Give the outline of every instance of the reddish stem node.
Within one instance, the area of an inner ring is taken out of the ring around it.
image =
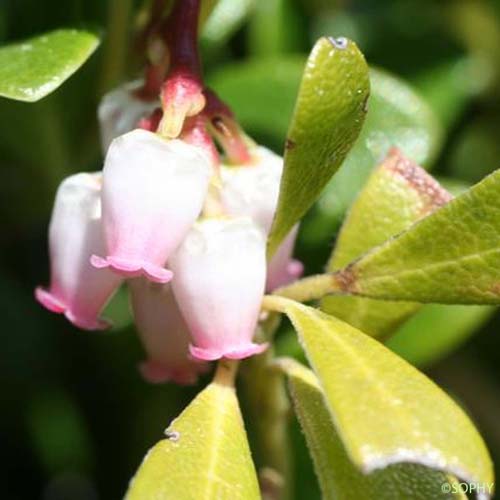
[[[187,117],[194,116],[202,111],[205,105],[205,98],[203,94],[203,88],[200,59],[198,51],[198,22],[200,6],[200,0],[177,0],[172,10],[163,30],[169,50],[170,60],[170,70],[161,90],[161,99],[164,115],[159,127],[159,132],[166,137],[172,138],[177,136],[181,133],[184,121]]]

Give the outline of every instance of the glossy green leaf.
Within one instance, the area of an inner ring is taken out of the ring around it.
[[[243,423],[234,388],[214,382],[201,392],[179,417],[172,422],[166,432],[167,438],[156,444],[146,455],[136,475],[132,480],[126,498],[128,500],[196,500],[201,499],[212,500],[253,500],[261,497]]]
[[[487,484],[493,483],[492,464],[483,440],[463,410],[439,388],[419,371],[375,340],[340,320],[312,308],[287,299],[271,297],[267,305],[287,314],[298,334],[309,361],[319,380],[336,428],[350,458],[363,472],[368,473],[395,463],[412,462],[450,473],[469,482]]]
[[[340,166],[358,136],[366,113],[369,90],[368,68],[363,56],[354,43],[346,39],[321,38],[316,44],[307,62],[287,138],[285,152],[283,173],[277,210],[269,238],[269,255],[273,254],[279,244],[298,220],[303,216],[316,200],[332,176]]]
[[[341,168],[326,188],[316,207],[317,217],[323,220],[331,233],[337,228],[357,194],[361,190],[374,167],[381,162],[391,147],[397,147],[408,157],[420,165],[427,167],[431,164],[441,147],[443,135],[441,126],[437,118],[425,100],[407,83],[394,75],[380,69],[370,68],[371,92],[368,113],[360,135]]]
[[[336,245],[327,268],[328,272],[341,268],[367,251],[406,229],[419,219],[426,216],[451,198],[429,174],[407,158],[397,149],[392,149],[386,158],[370,177],[366,185],[351,208],[339,234]],[[366,333],[375,337],[385,336],[395,330],[405,319],[418,310],[419,304],[412,303],[383,301],[347,296],[329,296],[322,299],[321,309],[347,322]]]
[[[489,306],[438,305],[432,304],[426,306],[399,329],[387,342],[386,346],[415,366],[425,367],[442,359],[461,345],[490,318],[496,309]]]
[[[336,430],[327,407],[321,387],[314,373],[290,358],[277,361],[287,376],[295,410],[305,435],[313,460],[322,491],[322,498],[326,500],[393,500],[410,499],[414,500],[445,499],[467,499],[458,487],[448,490],[449,485],[456,484],[457,480],[444,473],[430,469],[419,464],[393,464],[380,471],[375,471],[370,474],[363,474],[350,460]]]
[[[90,56],[98,46],[99,40],[95,34],[87,31],[68,29],[66,30],[58,30],[23,41],[0,48],[0,95],[12,99],[30,102],[38,101],[55,90],[79,68]]]
[[[334,276],[334,283],[345,292],[382,299],[457,304],[500,304],[500,171],[499,169],[481,182],[413,226],[399,236],[374,249],[363,257]]]

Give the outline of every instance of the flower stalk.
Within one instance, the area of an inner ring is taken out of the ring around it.
[[[177,0],[162,30],[165,35],[165,40],[169,51],[170,67],[167,77],[161,88],[161,101],[164,114],[159,126],[159,133],[166,138],[173,138],[178,137],[182,130],[186,118],[196,115],[202,111],[205,105],[205,98],[203,94],[203,89],[201,65],[198,48],[198,28],[200,5],[200,0]]]

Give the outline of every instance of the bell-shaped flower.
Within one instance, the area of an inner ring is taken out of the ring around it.
[[[103,212],[103,224],[107,250],[105,257],[92,256],[92,264],[99,268],[110,268],[126,277],[146,276],[153,281],[164,283],[172,279],[172,272],[164,268],[167,259],[180,243],[201,211],[207,191],[211,172],[210,160],[203,150],[180,140],[165,140],[155,133],[137,129],[114,140],[108,151],[103,172],[102,208]]]
[[[101,272],[92,267],[89,260],[92,253],[104,251],[104,245],[101,222],[101,208],[100,197],[102,178],[100,173],[80,173],[69,177],[62,182],[57,192],[49,229],[49,249],[51,265],[51,280],[49,289],[37,288],[35,294],[38,301],[48,309],[57,313],[63,313],[72,323],[81,328],[91,330],[102,329],[109,325],[98,316],[113,293],[122,281],[120,277],[108,271]]]
[[[99,104],[98,113],[103,151],[106,152],[112,141],[116,138],[136,128],[140,120],[151,114],[160,104],[159,98],[151,99],[143,98],[139,96],[138,91],[143,85],[141,79],[123,84],[105,95]]]
[[[227,213],[234,215],[248,215],[268,234],[270,230],[278,202],[280,183],[283,170],[283,159],[271,151],[263,147],[257,147],[253,152],[255,159],[253,164],[237,166],[225,166],[221,167],[222,189],[222,202]],[[280,246],[268,265],[268,274],[266,288],[269,292],[278,286],[283,286],[300,277],[303,271],[302,263],[292,258],[293,250],[298,230],[298,224],[290,232]]]
[[[129,281],[132,308],[136,326],[146,352],[148,359],[140,364],[140,371],[144,378],[150,382],[157,383],[171,381],[181,384],[192,384],[196,382],[199,374],[205,372],[208,368],[207,363],[195,361],[190,356],[188,347],[190,342],[190,333],[179,309],[171,288],[170,284],[152,283],[140,276]]]
[[[240,359],[262,352],[267,347],[252,342],[258,318],[265,285],[266,270],[264,233],[251,219],[238,217],[203,219],[195,224],[169,262],[175,274],[172,286],[177,302],[190,329],[193,342],[189,349],[194,358],[204,360],[213,360],[221,358]]]
[[[304,268],[302,262],[292,258],[293,252],[298,231],[298,224],[290,232],[280,245],[271,259],[268,265],[266,284],[266,290],[271,291],[284,286],[296,280],[302,276]]]

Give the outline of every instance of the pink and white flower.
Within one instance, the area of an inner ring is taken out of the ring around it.
[[[302,262],[292,257],[299,226],[297,223],[291,230],[278,248],[268,264],[268,269],[266,283],[266,290],[271,291],[281,287],[285,286],[301,277],[303,273],[304,269]]]
[[[92,256],[92,264],[99,268],[109,268],[126,277],[146,276],[153,281],[164,283],[172,279],[172,272],[164,268],[167,258],[178,246],[201,211],[207,191],[212,168],[209,157],[202,149],[180,140],[166,141],[153,132],[137,129],[114,140],[108,151],[103,172],[103,187],[102,196],[104,232],[107,246],[107,253],[105,257]]]
[[[206,363],[196,361],[191,358],[189,352],[190,335],[189,330],[179,309],[171,288],[170,284],[162,284],[152,283],[140,276],[129,281],[129,288],[131,295],[131,304],[137,329],[143,343],[148,359],[139,365],[140,371],[144,378],[150,382],[157,383],[171,381],[181,384],[192,384],[196,382],[199,374],[204,372],[209,368]]]
[[[51,267],[51,280],[49,289],[38,287],[35,292],[37,300],[52,312],[64,314],[72,323],[81,328],[89,330],[102,329],[108,326],[107,322],[99,318],[99,314],[122,281],[120,277],[108,271],[100,272],[91,266],[89,259],[94,252],[100,252],[104,250],[101,222],[101,211],[100,196],[102,177],[100,173],[80,173],[66,178],[58,188],[49,229],[49,244]]]
[[[232,215],[248,215],[268,234],[271,228],[278,201],[280,184],[283,168],[283,159],[271,151],[263,147],[257,147],[253,153],[256,159],[253,164],[238,166],[225,166],[221,167],[222,189],[222,201],[226,212]],[[269,291],[289,283],[302,276],[303,268],[301,262],[292,258],[293,250],[298,230],[297,224],[287,236],[269,263],[266,289]]]
[[[196,223],[169,262],[175,274],[172,286],[176,299],[190,329],[193,340],[190,351],[194,358],[205,360],[213,360],[221,358],[240,359],[262,352],[267,346],[252,343],[265,286],[266,265],[265,256],[265,238],[263,232],[250,218],[207,218]]]
[[[140,120],[150,115],[160,104],[159,98],[147,99],[139,97],[137,93],[143,86],[143,80],[136,80],[138,81],[129,82],[122,85],[103,96],[98,109],[98,118],[100,126],[101,140],[103,151],[106,152],[112,141],[116,138],[136,128]]]

